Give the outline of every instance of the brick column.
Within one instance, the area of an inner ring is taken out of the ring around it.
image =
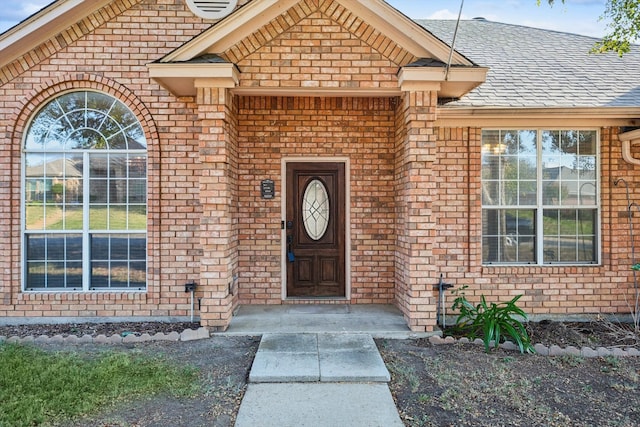
[[[434,265],[432,247],[435,234],[435,221],[432,210],[432,198],[438,185],[433,178],[432,169],[436,153],[436,136],[434,130],[434,123],[436,118],[437,92],[433,91],[404,92],[397,110],[396,161],[397,246],[396,265],[396,298],[410,328],[417,332],[432,332],[436,326],[437,292],[434,292],[434,285],[437,281],[437,272]]]
[[[235,116],[233,109],[233,97],[227,89],[212,87],[199,87],[197,93],[198,111],[202,128],[199,139],[199,157],[201,165],[200,192],[200,201],[203,211],[200,226],[200,240],[202,251],[199,289],[202,293],[201,322],[203,326],[218,330],[224,330],[228,327],[236,301],[232,293],[237,266],[237,216],[236,189],[237,161]]]

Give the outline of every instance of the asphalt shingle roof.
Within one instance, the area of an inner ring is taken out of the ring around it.
[[[490,68],[486,82],[462,98],[447,105],[459,107],[480,107],[484,106],[529,108],[544,107],[640,107],[640,47],[633,46],[632,51],[621,58],[615,53],[597,54],[588,53],[598,39],[578,35],[475,19],[461,21],[456,40],[455,49],[477,64]],[[440,20],[417,20],[416,22],[445,42],[451,44],[456,22]]]

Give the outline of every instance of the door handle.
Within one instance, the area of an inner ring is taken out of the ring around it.
[[[287,235],[287,261],[291,263],[295,261],[295,256],[292,250],[293,237],[291,234]]]

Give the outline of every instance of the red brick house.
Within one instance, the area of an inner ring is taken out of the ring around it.
[[[635,293],[627,211],[628,201],[640,198],[634,146],[640,139],[640,56],[637,50],[623,57],[589,55],[590,38],[478,20],[462,22],[454,51],[450,48],[455,21],[412,21],[381,0],[265,0],[214,2],[183,0],[59,0],[0,36],[0,316],[18,318],[174,318],[188,315],[191,301],[184,284],[195,282],[202,325],[225,330],[240,304],[395,304],[415,332],[435,329],[439,275],[457,286],[468,285],[467,295],[502,300],[521,293],[523,309],[534,315],[627,314]],[[629,200],[623,186],[613,184],[622,177],[629,186]]]

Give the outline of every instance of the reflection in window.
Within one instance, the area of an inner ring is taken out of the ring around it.
[[[33,119],[26,135],[24,177],[25,289],[56,289],[77,290],[100,289],[144,289],[146,285],[146,216],[147,212],[146,189],[147,176],[146,141],[140,124],[133,114],[124,104],[108,95],[96,92],[83,91],[64,94],[52,100],[39,111]],[[110,250],[99,252],[105,243]]]
[[[597,238],[598,199],[597,148],[597,133],[593,131],[553,130],[483,130],[482,138],[483,263],[598,263]]]

